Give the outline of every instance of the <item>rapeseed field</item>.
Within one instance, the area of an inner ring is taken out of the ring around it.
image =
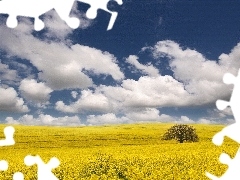
[[[23,160],[26,155],[40,155],[46,164],[52,157],[57,157],[60,161],[60,166],[52,171],[61,180],[116,180],[120,179],[125,180],[181,180],[196,179],[194,180],[208,179],[205,175],[205,170],[220,177],[226,170],[227,166],[220,163],[217,159],[222,152],[228,153],[233,158],[238,148],[238,143],[226,138],[222,147],[216,146],[211,142],[213,135],[220,131],[224,126],[220,125],[193,125],[199,137],[199,142],[181,144],[173,140],[169,141],[160,140],[166,130],[173,124],[158,124],[145,124],[123,125],[99,126],[77,127],[50,127],[22,126],[18,125],[14,126],[16,131],[15,136],[16,144],[13,146],[0,147],[0,160],[7,160],[10,168],[6,171],[0,171],[0,180],[12,179],[14,172],[22,172],[26,180],[32,180],[37,179],[37,166],[31,166],[29,167],[25,165]],[[0,125],[0,138],[4,139],[3,130],[6,125]]]

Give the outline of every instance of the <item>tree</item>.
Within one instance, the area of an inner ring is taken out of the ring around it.
[[[183,124],[176,124],[167,130],[167,132],[163,135],[162,139],[164,140],[168,140],[175,139],[179,142],[182,143],[185,141],[190,142],[197,142],[199,139],[197,134],[196,133],[196,129],[191,126]]]

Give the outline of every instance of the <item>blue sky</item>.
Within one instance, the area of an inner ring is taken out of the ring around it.
[[[88,5],[75,1],[71,15],[81,19],[80,27],[74,30],[68,27],[58,16],[53,9],[41,17],[46,27],[40,31],[35,31],[33,27],[33,19],[25,17],[19,17],[19,23],[16,29],[11,29],[6,26],[7,15],[0,15],[0,33],[1,37],[0,46],[0,121],[4,123],[15,123],[37,125],[91,125],[125,123],[156,122],[203,123],[230,123],[234,121],[231,110],[220,111],[216,109],[215,103],[217,99],[229,100],[233,86],[224,84],[222,80],[223,74],[229,72],[236,75],[240,65],[240,21],[239,0],[214,0],[210,1],[196,0],[123,0],[123,5],[119,6],[112,1],[109,5],[109,9],[117,11],[119,14],[112,30],[106,31],[110,16],[107,12],[99,11],[96,19],[90,20],[85,15]]]

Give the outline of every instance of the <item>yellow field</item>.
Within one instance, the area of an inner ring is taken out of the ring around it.
[[[238,144],[227,138],[222,147],[215,146],[211,141],[213,135],[221,130],[225,126],[215,125],[193,125],[196,129],[197,134],[199,135],[200,141],[196,143],[186,143],[180,144],[175,141],[162,141],[161,137],[172,124],[136,124],[134,125],[120,125],[88,127],[45,127],[23,126],[14,126],[16,131],[15,134],[16,145],[7,147],[0,147],[0,160],[5,160],[9,162],[9,170],[0,172],[0,180],[12,179],[13,173],[19,171],[24,174],[25,180],[36,179],[36,166],[29,167],[24,164],[23,160],[26,155],[40,155],[46,163],[52,157],[57,157],[61,162],[60,166],[53,171],[60,180],[83,179],[105,179],[112,180],[116,179],[129,180],[167,180],[208,179],[205,175],[205,170],[218,176],[226,172],[227,166],[219,163],[218,158],[223,151],[228,153],[233,158],[238,148]],[[3,130],[6,125],[0,125],[0,138],[3,139]]]

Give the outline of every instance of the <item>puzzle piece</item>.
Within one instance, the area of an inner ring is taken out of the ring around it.
[[[10,126],[8,126],[4,128],[4,132],[5,138],[4,140],[0,140],[0,146],[7,146],[14,145],[15,143],[13,136],[15,131],[14,127]],[[0,171],[6,171],[8,168],[8,162],[4,160],[1,160],[0,163]],[[13,176],[13,180],[24,180],[24,177],[22,173],[20,172],[15,172]]]
[[[16,172],[15,174],[14,172],[13,179],[14,180],[24,180],[24,175],[20,172]]]
[[[224,136],[226,136],[239,143],[240,145],[240,137],[238,134],[238,133],[240,129],[240,113],[239,109],[240,99],[240,71],[239,69],[238,76],[236,77],[229,73],[226,73],[223,78],[224,83],[229,84],[234,84],[234,88],[229,102],[221,100],[218,100],[216,103],[217,108],[220,110],[224,110],[227,106],[231,106],[232,111],[236,121],[235,123],[228,126],[222,129],[222,131],[221,131],[214,136],[212,140],[214,144],[219,146],[222,145],[222,144],[224,140]]]
[[[61,19],[65,21],[71,28],[75,29],[79,27],[80,21],[78,18],[73,17],[69,17],[71,10],[75,0],[20,0],[2,0],[0,3],[0,13],[9,14],[9,16],[6,23],[9,28],[15,28],[18,24],[17,16],[22,16],[34,18],[34,28],[38,31],[43,29],[45,25],[43,21],[38,18],[48,11],[53,9],[57,12]],[[111,14],[111,18],[107,30],[112,29],[114,23],[117,17],[118,13],[108,10],[107,5],[110,0],[78,0],[91,6],[88,10],[86,14],[88,18],[92,19],[96,18],[98,9],[101,9]],[[120,5],[122,5],[122,0],[114,0]]]
[[[8,162],[4,160],[1,160],[0,163],[0,171],[6,171],[8,168]],[[14,172],[13,179],[14,180],[24,180],[24,175],[20,172],[16,172],[15,174]]]
[[[4,132],[5,138],[4,140],[0,140],[0,146],[7,146],[14,145],[15,143],[15,141],[13,137],[14,135],[15,130],[12,126],[8,126],[4,128]]]
[[[112,29],[113,26],[117,17],[118,13],[116,12],[111,11],[107,8],[108,2],[111,0],[100,0],[102,1],[98,0],[79,0],[77,1],[82,2],[90,5],[91,7],[87,10],[86,15],[89,19],[94,19],[96,18],[98,9],[104,10],[105,11],[111,14],[111,16],[107,29],[108,30]],[[123,3],[122,0],[114,0],[120,5],[124,4]]]
[[[58,167],[60,163],[58,159],[54,157],[55,158],[51,158],[49,162],[46,165],[39,156],[31,156],[29,155],[24,158],[24,162],[27,166],[31,166],[35,164],[37,164],[38,169],[37,174],[38,172],[38,180],[58,180],[58,178],[50,171],[54,168]],[[4,140],[0,140],[0,146],[8,146],[16,144],[13,137],[15,130],[12,126],[8,126],[4,128],[4,132],[5,138]],[[8,168],[8,162],[4,160],[1,160],[0,163],[0,171],[6,171]],[[24,175],[20,172],[15,172],[13,175],[13,180],[24,180]]]
[[[240,173],[239,169],[240,165],[240,150],[239,148],[234,158],[232,160],[229,155],[225,153],[222,153],[219,158],[220,162],[229,166],[228,170],[220,177],[218,177],[209,173],[210,172],[206,172],[206,176],[211,179],[214,180],[239,180],[240,178]]]
[[[44,28],[44,24],[42,20],[39,19],[39,16],[43,15],[43,14],[52,9],[55,9],[58,14],[62,20],[64,20],[70,27],[74,29],[78,27],[80,22],[79,19],[73,17],[69,17],[70,12],[72,8],[74,1],[75,0],[22,0],[4,0],[0,1],[0,13],[7,14],[9,14],[9,16],[6,23],[8,27],[13,28],[14,28],[18,25],[17,16],[22,16],[34,18],[34,29],[38,31]]]
[[[8,168],[8,162],[4,160],[1,160],[0,163],[0,171],[6,171]]]
[[[236,121],[240,123],[240,113],[239,109],[240,99],[240,70],[239,68],[238,75],[237,77],[229,73],[226,73],[223,78],[223,82],[227,84],[234,84],[234,88],[229,102],[221,100],[216,101],[216,105],[219,110],[223,110],[228,106],[232,107],[231,108]]]
[[[239,143],[240,145],[240,135],[239,137],[240,123],[238,122],[235,123],[230,125],[224,128],[219,132],[213,136],[212,142],[216,145],[218,146],[222,145],[223,141],[224,141],[224,137],[226,136]]]
[[[49,162],[46,164],[44,163],[40,157],[41,156],[37,156],[39,155],[33,156],[29,155],[24,158],[24,162],[27,166],[31,166],[35,164],[37,164],[38,169],[37,172],[38,176],[38,180],[58,180],[58,178],[51,172],[53,168],[55,168],[59,166],[60,162],[56,157],[51,158]]]
[[[222,129],[221,131],[214,135],[212,141],[214,144],[219,146],[222,145],[225,136],[226,136],[239,143],[240,145],[240,138],[239,134],[240,126],[240,113],[239,109],[240,99],[240,70],[239,68],[238,75],[237,77],[236,77],[229,73],[226,73],[223,78],[223,82],[227,84],[234,84],[234,88],[229,102],[221,100],[216,101],[216,105],[219,110],[223,110],[228,106],[230,106],[232,110],[236,122]],[[213,180],[236,180],[240,179],[240,173],[239,169],[240,165],[240,148],[239,148],[234,158],[232,159],[226,153],[222,153],[219,158],[220,162],[229,166],[228,170],[220,177],[218,177],[207,172],[206,171],[206,176]]]

